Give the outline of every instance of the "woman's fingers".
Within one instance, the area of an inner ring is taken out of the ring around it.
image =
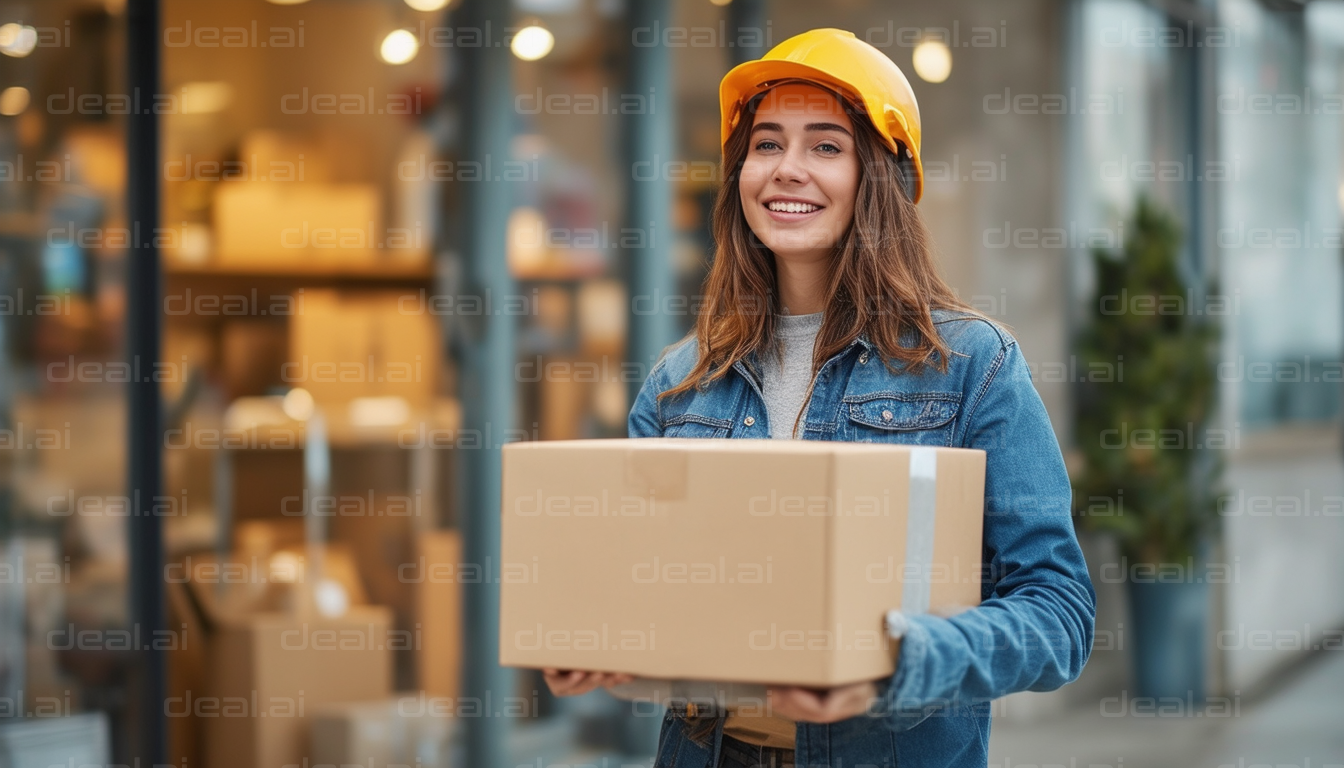
[[[590,672],[581,670],[561,670],[553,668],[544,668],[543,676],[552,693],[557,696],[575,696],[587,693],[598,688],[624,684],[633,681],[633,675],[621,673]]]
[[[584,677],[570,689],[567,695],[576,696],[585,694],[597,689],[601,684],[599,676],[595,673],[585,673]]]
[[[553,694],[559,696],[577,695],[576,691],[584,682],[588,674],[581,670],[569,670],[545,669],[542,674],[548,686]]]
[[[799,720],[809,722],[819,722],[818,718],[821,712],[821,697],[816,693],[803,688],[795,687],[778,687],[769,689],[767,698],[770,709],[777,715],[793,720]]]
[[[824,691],[818,691],[797,687],[786,687],[770,688],[768,693],[770,706],[775,714],[791,719],[819,723],[831,723],[861,714],[867,710],[876,689],[872,682],[861,682]]]

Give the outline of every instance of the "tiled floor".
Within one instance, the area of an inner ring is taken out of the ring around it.
[[[1227,705],[1228,717],[1209,717],[1203,714],[1172,716],[1150,716],[1145,708],[1112,706],[1109,712],[1125,711],[1120,715],[1104,715],[1101,705],[1029,725],[995,723],[991,738],[990,767],[1017,768],[1060,766],[1067,768],[1100,768],[1104,766],[1136,768],[1344,768],[1344,652],[1326,652],[1293,672],[1285,684],[1258,702]]]

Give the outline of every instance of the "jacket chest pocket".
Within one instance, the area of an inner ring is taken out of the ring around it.
[[[951,446],[961,399],[960,393],[901,393],[880,392],[847,396],[842,399],[842,414],[847,432],[846,439],[851,441],[946,446]]]
[[[718,419],[691,413],[685,413],[672,417],[665,423],[663,437],[702,438],[727,438],[733,422],[723,419]]]

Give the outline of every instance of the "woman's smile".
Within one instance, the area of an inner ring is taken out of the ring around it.
[[[826,206],[822,204],[797,198],[777,196],[769,199],[763,204],[772,219],[782,223],[805,221],[818,215]]]

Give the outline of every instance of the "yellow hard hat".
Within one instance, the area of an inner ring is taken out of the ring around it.
[[[864,106],[871,121],[897,158],[903,161],[902,146],[908,151],[912,180],[911,199],[917,203],[922,194],[923,176],[920,154],[921,128],[917,103],[909,82],[896,64],[879,50],[846,30],[823,28],[809,31],[783,41],[758,60],[743,63],[727,73],[719,86],[722,118],[721,143],[724,147],[740,116],[742,107],[754,96],[783,80],[806,80],[844,92]]]

